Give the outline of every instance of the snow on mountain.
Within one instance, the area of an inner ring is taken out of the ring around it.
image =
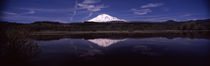
[[[108,22],[119,21],[126,22],[126,20],[122,19],[118,19],[117,17],[113,17],[107,14],[102,14],[100,15],[99,15],[96,17],[92,19],[88,20],[88,22]]]
[[[99,46],[103,47],[107,47],[113,44],[123,41],[127,40],[125,39],[120,39],[122,40],[116,39],[90,39],[92,40],[87,40],[93,43],[98,45]]]

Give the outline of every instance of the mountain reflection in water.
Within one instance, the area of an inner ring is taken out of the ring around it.
[[[107,47],[113,44],[123,41],[127,40],[125,39],[120,39],[122,40],[116,39],[89,39],[91,40],[87,40],[98,45],[102,47]]]
[[[75,37],[52,36],[45,36],[39,36],[27,38],[22,38],[14,40],[15,39],[1,41],[0,51],[1,55],[0,57],[1,62],[1,66],[13,65],[30,66],[67,66],[74,65],[72,66],[91,65],[96,66],[101,65],[99,66],[116,65],[133,65],[137,64],[139,66],[152,66],[156,65],[165,66],[208,66],[209,58],[209,39],[205,37],[197,36],[200,38],[193,37],[195,38],[180,37],[176,35],[176,37],[171,39],[171,38],[160,36],[155,35],[155,37],[150,36],[148,37],[137,37],[131,38],[133,37],[124,38],[126,37],[108,38],[100,36],[96,38],[91,37],[89,40],[87,37],[85,39],[80,36],[75,38]]]

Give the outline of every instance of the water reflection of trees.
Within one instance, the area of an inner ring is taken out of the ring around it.
[[[77,34],[61,35],[34,35],[33,37],[33,35],[29,37],[35,40],[58,40],[64,38],[81,38],[88,39],[103,38],[117,38],[121,39],[126,38],[149,38],[160,37],[164,37],[169,39],[180,38],[188,38],[193,39],[195,38],[210,39],[210,37],[208,36],[210,33],[207,31],[179,31],[169,32],[165,31],[167,32],[153,33],[99,33],[85,34],[87,33],[81,34]]]
[[[41,50],[40,49],[37,44],[37,43],[34,42],[34,40],[26,38],[27,36],[27,32],[25,32],[22,30],[6,30],[8,31],[3,31],[5,32],[1,34],[0,39],[1,39],[0,44],[0,56],[1,60],[0,58],[1,63],[8,65],[27,65],[27,63],[31,58],[36,57],[37,53]]]

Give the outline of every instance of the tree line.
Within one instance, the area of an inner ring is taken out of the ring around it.
[[[131,31],[148,30],[209,30],[210,23],[210,19],[208,19],[204,20],[188,21],[178,22],[170,20],[165,22],[120,22],[102,23],[91,22],[75,23],[62,23],[58,22],[42,21],[32,23],[28,24],[17,23],[5,22],[0,22],[1,23],[0,26],[1,26],[0,29],[1,31],[6,30],[16,30],[33,31],[47,31],[45,30],[52,31]]]

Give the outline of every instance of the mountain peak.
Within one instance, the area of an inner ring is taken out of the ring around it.
[[[126,20],[116,18],[118,17],[113,17],[107,14],[101,14],[96,17],[92,19],[88,20],[88,22],[108,22],[117,21],[121,21],[125,22]]]
[[[100,16],[111,16],[107,14],[99,14],[101,15],[97,15]]]

